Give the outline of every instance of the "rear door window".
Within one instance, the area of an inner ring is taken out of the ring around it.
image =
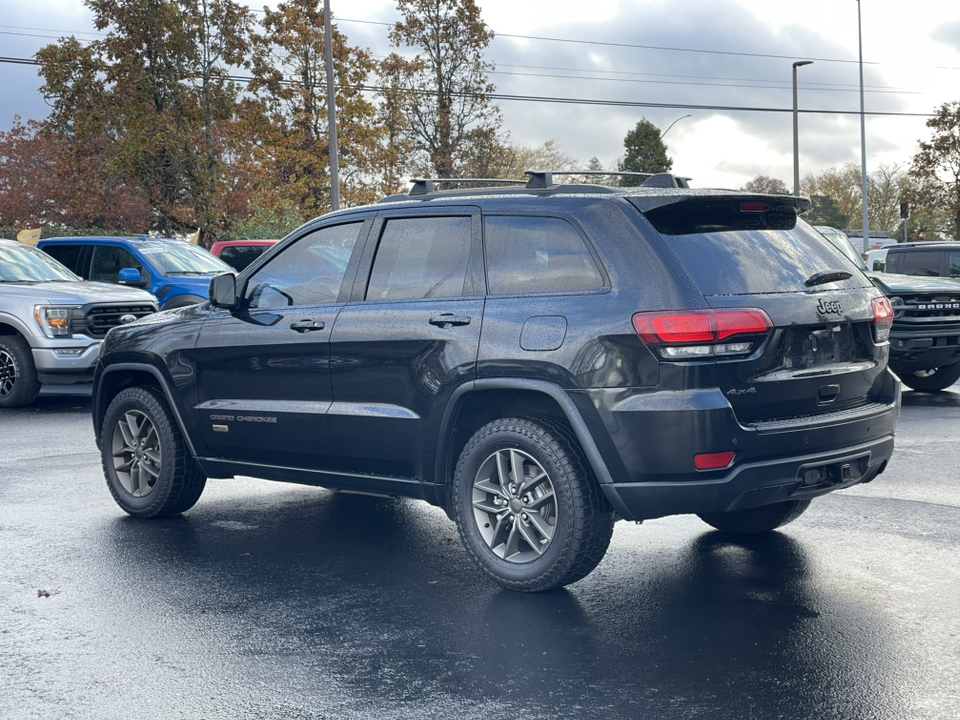
[[[387,300],[460,297],[463,293],[472,247],[472,218],[468,216],[435,216],[431,217],[389,218],[384,224],[372,269],[366,295],[366,300]]]
[[[83,249],[83,245],[51,245],[43,248],[44,251],[53,257],[77,275],[82,275],[81,261],[81,257]]]
[[[522,216],[486,216],[484,220],[484,237],[488,290],[490,294],[561,293],[595,291],[605,286],[603,278],[594,259],[577,229],[563,218]]]

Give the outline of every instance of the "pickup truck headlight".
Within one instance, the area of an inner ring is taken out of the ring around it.
[[[72,337],[71,315],[74,308],[69,306],[35,306],[35,319],[42,332],[49,338],[68,338]]]

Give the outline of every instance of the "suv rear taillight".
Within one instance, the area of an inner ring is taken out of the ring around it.
[[[702,310],[636,313],[631,320],[638,335],[647,345],[656,347],[663,359],[689,359],[748,354],[753,352],[756,342],[772,330],[773,325],[766,313],[759,309],[721,309],[717,310]]]
[[[876,298],[872,301],[873,305],[874,321],[874,338],[877,343],[886,342],[889,338],[894,318],[894,313],[892,305],[888,298],[884,297],[882,298]]]

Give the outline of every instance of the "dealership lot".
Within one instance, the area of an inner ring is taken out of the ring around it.
[[[212,480],[197,506],[180,518],[146,521],[129,519],[115,506],[104,484],[89,419],[89,399],[41,397],[34,406],[0,415],[0,717],[122,718],[148,714],[155,718],[542,718],[569,717],[626,718],[947,718],[960,716],[960,501],[958,429],[960,386],[948,392],[934,395],[906,391],[894,461],[876,482],[823,497],[799,520],[763,539],[729,538],[688,515],[616,527],[610,550],[594,574],[564,590],[530,596],[501,589],[476,571],[443,512],[418,502],[371,498],[249,479]]]

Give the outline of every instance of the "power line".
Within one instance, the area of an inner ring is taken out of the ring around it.
[[[494,100],[597,106],[706,110],[734,112],[770,112],[781,113],[792,112],[792,108],[786,108],[700,104],[660,103],[561,97],[517,95],[493,93],[487,96]],[[866,115],[877,117],[934,117],[932,113],[915,113],[868,111]],[[798,112],[805,114],[860,115],[859,111],[802,109]],[[39,62],[33,59],[23,58],[0,57],[0,63],[24,64],[39,66]],[[353,87],[363,92],[381,92],[392,88],[367,85]],[[249,83],[254,79],[250,76],[228,75],[226,79],[236,82]],[[436,91],[416,90],[409,90],[415,94],[436,95]],[[300,84],[295,80],[286,80],[287,84]],[[465,93],[451,93],[456,96],[465,96]],[[323,83],[315,86],[322,87]]]
[[[565,79],[628,83],[659,84],[663,85],[758,89],[777,90],[787,90],[790,88],[765,85],[698,82],[684,82],[660,80],[648,80],[625,78],[611,78],[567,75],[508,72],[494,70],[487,73],[493,75],[502,75],[528,77]],[[815,92],[854,92],[858,90],[856,86],[836,87],[815,87],[816,83],[799,85],[799,87]],[[892,89],[880,89],[868,90],[864,92],[887,94],[923,94],[918,92]],[[727,78],[714,78],[718,80],[727,80]],[[772,81],[758,81],[762,82],[774,82]]]

